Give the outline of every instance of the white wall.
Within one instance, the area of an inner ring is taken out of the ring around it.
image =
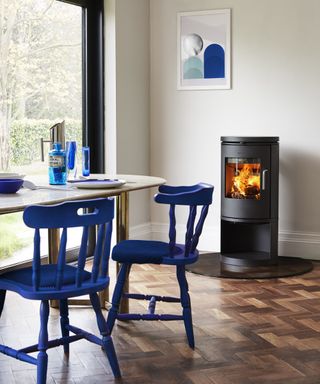
[[[105,62],[106,84],[106,162],[108,173],[133,174],[150,174],[150,158],[149,154],[150,130],[150,105],[149,82],[150,55],[149,18],[149,0],[105,0],[105,26],[106,55]],[[130,193],[130,225],[136,228],[150,222],[150,193],[145,191]]]
[[[316,258],[320,258],[320,156],[319,152],[320,144],[320,25],[319,21],[320,7],[319,0],[165,0],[150,0],[151,95],[151,173],[166,178],[168,183],[185,184],[205,181],[215,184],[214,204],[208,217],[204,238],[199,248],[219,251],[220,185],[220,136],[234,135],[243,136],[280,136],[280,254]],[[176,14],[180,11],[204,10],[218,8],[232,8],[232,90],[191,91],[176,91],[177,64]],[[152,206],[152,222],[156,237],[162,237],[167,219],[166,212]]]

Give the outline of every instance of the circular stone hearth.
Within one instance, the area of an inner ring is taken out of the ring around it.
[[[248,267],[238,266],[222,263],[220,261],[220,253],[205,253],[200,255],[198,260],[196,263],[186,266],[186,270],[193,273],[207,276],[227,278],[250,279],[262,279],[286,277],[307,273],[313,269],[313,263],[309,260],[292,257],[278,257],[279,261],[277,265],[272,265]]]

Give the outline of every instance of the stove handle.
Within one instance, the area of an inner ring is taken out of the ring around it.
[[[262,190],[265,190],[266,188],[266,175],[268,171],[268,169],[264,169],[262,172]]]

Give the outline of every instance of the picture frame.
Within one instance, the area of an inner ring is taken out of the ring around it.
[[[230,55],[231,49],[231,9],[219,9],[213,10],[187,12],[179,12],[177,15],[177,90],[196,90],[227,89],[231,89],[231,59]]]

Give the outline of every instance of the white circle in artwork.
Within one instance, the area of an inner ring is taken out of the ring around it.
[[[198,55],[201,51],[203,47],[203,42],[202,38],[198,35],[194,33],[186,36],[183,41],[183,46],[184,50],[188,56],[189,57]]]

